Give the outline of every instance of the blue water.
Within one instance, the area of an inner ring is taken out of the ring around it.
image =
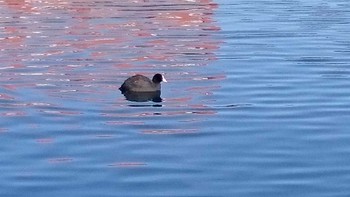
[[[105,1],[20,1],[0,0],[0,196],[211,196],[350,196],[350,2],[345,0],[279,1],[222,1],[201,0],[164,2],[156,0],[123,2]],[[150,77],[157,72],[163,73],[169,82],[162,84],[162,103],[127,101],[118,88],[127,77],[139,73]]]

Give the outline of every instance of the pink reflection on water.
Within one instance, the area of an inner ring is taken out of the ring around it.
[[[9,25],[4,27],[6,34],[2,39],[6,41],[6,46],[3,41],[0,49],[8,50],[10,48],[16,49],[11,54],[15,61],[32,60],[53,56],[52,58],[61,58],[60,56],[72,53],[80,53],[89,48],[91,60],[112,58],[119,63],[112,65],[122,70],[136,67],[129,62],[146,62],[154,60],[164,63],[170,63],[182,59],[185,52],[203,55],[202,60],[196,60],[194,64],[206,65],[208,61],[216,59],[213,51],[219,48],[220,42],[212,39],[209,35],[214,31],[221,30],[215,24],[212,18],[217,5],[212,0],[200,0],[188,2],[179,0],[169,3],[156,0],[132,2],[120,2],[112,6],[106,6],[113,2],[86,1],[82,2],[60,1],[8,1],[4,2],[12,9],[17,9],[23,12],[23,16],[17,16],[13,13],[8,13],[14,18],[19,17],[20,25]],[[62,19],[63,27],[59,23],[55,24],[43,23],[50,16],[59,21],[64,16],[67,20],[67,13],[71,18],[65,23]],[[38,48],[31,48],[30,42],[45,41],[45,45]],[[67,67],[59,67],[51,71],[57,74],[66,72]],[[192,39],[183,39],[184,36],[194,34]],[[107,18],[101,23],[95,23],[94,20]],[[158,6],[163,9],[150,9],[150,6]],[[138,13],[138,18],[129,17]],[[122,20],[111,20],[112,16]],[[22,52],[29,48],[28,54]],[[104,70],[109,74],[111,68]],[[56,31],[43,31],[53,29]],[[131,52],[133,54],[124,57]],[[116,54],[114,59],[112,54]]]
[[[19,111],[14,111],[10,112],[5,112],[0,114],[0,116],[9,117],[18,117],[25,116],[26,114],[25,112]]]
[[[28,1],[24,0],[4,0],[4,1],[7,5],[8,7],[14,9],[14,10],[18,10],[27,11],[25,12],[31,11],[32,7],[30,6]]]
[[[6,128],[0,128],[0,134],[7,132],[8,132],[8,129]]]
[[[204,76],[190,68],[202,69],[216,59],[215,52],[220,46],[221,41],[211,35],[220,30],[214,20],[213,15],[218,5],[211,0],[199,0],[189,1],[175,0],[171,2],[158,0],[140,1],[123,1],[119,2],[90,0],[77,2],[64,0],[56,1],[44,1],[4,0],[9,9],[3,8],[7,24],[1,29],[4,33],[0,35],[0,50],[3,54],[0,59],[0,64],[5,66],[0,69],[0,86],[8,90],[20,92],[24,89],[38,89],[48,101],[24,101],[18,105],[29,108],[40,107],[39,111],[42,116],[49,115],[67,116],[85,114],[84,109],[73,110],[62,108],[65,103],[62,99],[94,103],[105,103],[110,100],[103,98],[111,92],[116,92],[121,79],[137,73],[152,76],[155,71],[168,72],[175,84],[179,80],[189,81],[188,95],[175,98],[164,98],[171,110],[160,113],[145,111],[122,114],[112,113],[101,113],[102,117],[108,116],[115,117],[173,116],[190,115],[213,115],[217,113],[201,101],[196,100],[197,96],[209,96],[220,86],[212,84],[208,86],[208,81],[214,83],[225,79],[225,75],[212,75],[208,73]],[[143,121],[105,121],[106,125],[144,125]],[[25,116],[25,112],[12,111],[0,113],[0,116]],[[0,100],[18,100],[14,96],[0,91]],[[51,106],[39,105],[48,102]],[[191,85],[192,81],[196,81],[196,86]],[[192,106],[192,102],[200,103]],[[184,122],[191,116],[186,116]],[[184,77],[183,73],[189,74]]]
[[[10,96],[6,94],[0,94],[0,99],[7,100],[14,100],[14,97]]]
[[[107,121],[106,124],[109,125],[142,125],[146,123],[139,121],[138,121]]]

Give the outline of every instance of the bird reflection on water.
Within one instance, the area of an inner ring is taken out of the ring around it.
[[[160,97],[161,93],[161,91],[145,92],[137,92],[127,91],[121,94],[124,94],[125,98],[130,101],[137,102],[143,102],[152,101],[158,103],[162,102],[162,98]]]

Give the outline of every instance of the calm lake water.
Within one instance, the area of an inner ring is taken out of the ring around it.
[[[312,196],[350,196],[350,2],[346,0],[287,0],[281,1],[175,0],[171,2],[158,0],[112,1],[78,1],[0,0],[0,196],[33,196],[37,197],[88,196],[263,196]],[[163,73],[169,82],[162,85],[162,102],[134,102],[126,100],[118,89],[126,78],[138,73],[152,77],[155,72]]]

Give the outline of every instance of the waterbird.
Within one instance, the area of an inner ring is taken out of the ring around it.
[[[158,73],[153,76],[152,80],[145,76],[138,74],[128,78],[129,79],[126,79],[119,89],[123,94],[126,92],[136,92],[134,93],[141,92],[150,92],[161,91],[161,82],[167,82],[163,75]]]
[[[162,102],[162,98],[160,97],[161,93],[161,82],[167,82],[163,75],[158,73],[153,76],[152,80],[145,76],[138,74],[128,78],[123,83],[119,89],[124,95],[126,99],[130,101],[141,102],[151,101],[156,102]]]

